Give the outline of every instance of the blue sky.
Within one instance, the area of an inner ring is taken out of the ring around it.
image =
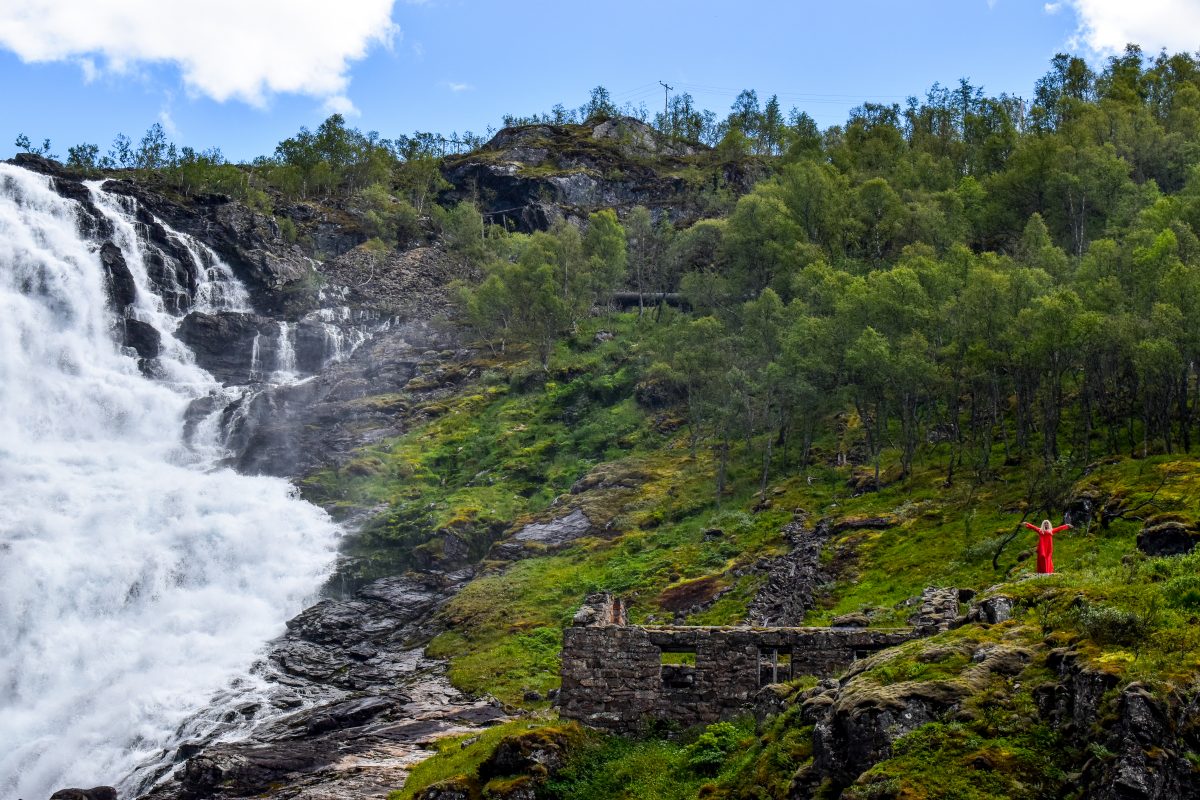
[[[175,141],[198,148],[217,145],[233,160],[272,152],[275,143],[304,126],[315,127],[333,110],[345,111],[352,125],[388,136],[420,130],[480,132],[507,113],[526,114],[583,103],[593,85],[604,84],[617,101],[644,102],[653,111],[663,104],[662,79],[723,116],[740,88],[754,88],[763,99],[777,92],[785,109],[797,105],[824,126],[843,122],[849,109],[865,100],[899,102],[937,82],[952,84],[965,77],[989,91],[1028,95],[1056,51],[1078,52],[1096,63],[1132,38],[1148,49],[1196,49],[1185,31],[1200,31],[1200,0],[1060,0],[864,0],[837,2],[719,2],[715,0],[611,0],[607,3],[459,0],[212,0],[204,5],[171,0],[21,0],[0,0],[0,80],[4,107],[0,155],[9,155],[17,133],[51,139],[55,153],[84,140],[106,147],[119,131],[136,139],[153,122],[162,121]]]

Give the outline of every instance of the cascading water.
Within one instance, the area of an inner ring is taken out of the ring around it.
[[[183,442],[184,414],[190,400],[221,389],[174,336],[182,305],[231,309],[245,305],[245,292],[209,250],[171,231],[199,266],[191,283],[151,275],[146,243],[128,202],[91,187],[93,200],[108,220],[138,290],[130,315],[158,330],[162,344],[154,381],[140,371],[137,357],[115,343],[99,244],[80,235],[81,206],[53,192],[48,178],[0,163],[0,797],[38,800],[65,786],[117,782],[127,796],[134,788],[133,771],[171,742],[182,724],[234,679],[252,689],[255,679],[244,674],[257,652],[317,588],[332,564],[338,531],[322,511],[298,499],[285,480],[242,476],[217,466],[216,430],[203,431]]]
[[[273,378],[274,382],[288,382],[296,377],[296,361],[295,348],[293,339],[294,333],[288,322],[278,322],[278,339],[276,347],[277,361]]]

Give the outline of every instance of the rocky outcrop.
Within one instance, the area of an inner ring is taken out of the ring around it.
[[[1002,595],[996,595],[973,603],[967,614],[967,621],[976,623],[997,624],[1005,622],[1012,618],[1015,604],[1012,598]]]
[[[823,781],[844,788],[877,763],[891,757],[893,742],[925,724],[952,716],[972,694],[990,684],[994,675],[1010,678],[1023,672],[1033,654],[1020,647],[964,642],[951,647],[933,646],[919,657],[926,662],[965,656],[968,664],[957,677],[934,681],[880,682],[872,671],[896,659],[912,657],[911,653],[891,650],[855,663],[842,679],[820,685],[800,697],[803,721],[813,725],[813,761],[797,773],[789,797],[809,797]]]
[[[270,364],[274,362],[274,336],[278,331],[278,324],[272,319],[255,314],[235,312],[222,312],[210,313],[192,312],[184,318],[176,332],[176,336],[195,353],[197,365],[209,372],[220,381],[229,384],[242,384],[251,382],[256,337],[260,342],[259,362]]]
[[[1106,745],[1113,757],[1090,762],[1084,777],[1091,788],[1088,796],[1101,800],[1168,800],[1200,797],[1200,773],[1184,755],[1190,748],[1179,734],[1190,727],[1194,735],[1196,721],[1186,706],[1170,707],[1153,696],[1146,686],[1134,682],[1122,690],[1117,706],[1117,722],[1112,727]]]
[[[318,375],[299,383],[266,387],[228,408],[230,446],[237,454],[235,465],[247,473],[299,477],[317,469],[343,466],[362,445],[402,434],[411,420],[422,418],[428,404],[449,394],[459,385],[477,372],[463,363],[469,353],[459,347],[454,331],[426,321],[410,320],[378,331],[348,358],[325,366]]]
[[[124,313],[125,309],[135,302],[137,294],[136,284],[120,249],[111,241],[104,241],[99,252],[100,260],[106,276],[106,290],[110,307],[119,313]]]
[[[265,702],[247,708],[244,713],[260,719],[251,738],[233,743],[214,742],[215,731],[203,740],[183,742],[166,760],[175,766],[173,774],[144,796],[158,800],[219,799],[271,794],[286,785],[286,797],[308,800],[382,798],[402,784],[408,769],[426,756],[431,742],[444,736],[465,733],[507,718],[505,712],[493,700],[468,698],[452,688],[444,678],[444,665],[424,658],[416,644],[433,634],[430,624],[435,612],[471,575],[467,572],[450,575],[409,575],[374,581],[346,599],[325,599],[288,622],[288,632],[272,645],[267,659],[255,670],[273,685]]]
[[[337,296],[340,302],[362,309],[369,309],[385,316],[397,316],[408,319],[429,319],[452,312],[448,288],[453,280],[470,277],[461,259],[446,252],[439,244],[417,246],[401,251],[391,250],[380,252],[360,247],[323,262],[320,273],[327,284],[324,291],[327,296]]]
[[[548,553],[563,549],[591,532],[593,526],[592,522],[582,510],[576,509],[567,514],[545,522],[526,524],[503,541],[493,545],[487,558],[499,560],[515,560],[526,557]]]
[[[542,230],[564,217],[585,218],[589,213],[608,207],[621,213],[640,204],[680,225],[687,225],[704,215],[703,189],[723,187],[736,196],[746,192],[765,173],[751,164],[719,164],[702,145],[674,142],[636,119],[619,117],[583,125],[534,125],[502,129],[482,149],[447,161],[443,174],[454,187],[446,192],[443,201],[477,200],[488,221],[524,231]],[[681,175],[689,165],[710,173],[711,178],[698,187]]]

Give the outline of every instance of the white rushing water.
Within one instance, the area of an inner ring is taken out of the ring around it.
[[[214,466],[217,446],[182,442],[184,412],[192,399],[220,389],[173,336],[178,319],[153,291],[130,199],[111,197],[92,186],[93,197],[109,219],[139,291],[133,314],[158,329],[164,341],[159,381],[142,376],[135,356],[114,343],[98,243],[81,238],[77,230],[78,206],[52,192],[47,178],[0,163],[0,799],[42,800],[59,787],[126,782],[137,765],[160,752],[183,722],[247,669],[262,647],[316,590],[332,564],[338,531],[324,512],[300,500],[285,480],[244,476]],[[237,309],[245,304],[245,292],[213,254],[180,234],[170,233],[204,268],[193,301],[198,307]]]

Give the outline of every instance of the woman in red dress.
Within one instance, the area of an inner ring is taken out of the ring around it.
[[[1038,532],[1039,538],[1037,552],[1037,573],[1042,574],[1050,574],[1054,572],[1052,559],[1053,541],[1053,536],[1061,531],[1072,528],[1071,524],[1066,524],[1053,528],[1050,520],[1044,520],[1040,527],[1028,522],[1024,523],[1026,527]]]

